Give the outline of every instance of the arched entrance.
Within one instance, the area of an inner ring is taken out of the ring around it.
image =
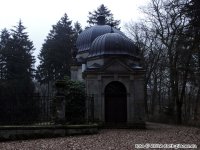
[[[126,88],[122,83],[117,81],[114,81],[110,83],[105,87],[105,122],[108,123],[125,123],[127,120],[127,101]]]

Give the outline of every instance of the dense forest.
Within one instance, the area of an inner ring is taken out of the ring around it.
[[[141,51],[141,61],[146,71],[145,86],[145,108],[148,119],[156,121],[183,123],[196,123],[200,118],[199,114],[200,98],[200,9],[200,1],[196,0],[152,0],[144,9],[143,7],[140,14],[145,16],[145,20],[138,22],[129,22],[123,27],[130,38],[134,41],[136,45]],[[27,99],[39,91],[41,95],[52,95],[52,84],[57,80],[63,79],[66,75],[70,77],[70,67],[72,63],[72,50],[74,50],[76,39],[83,29],[79,22],[72,23],[67,14],[64,14],[58,22],[52,27],[43,44],[38,57],[39,61],[39,66],[34,66],[36,59],[33,53],[35,49],[33,43],[29,38],[26,28],[21,20],[12,30],[4,29],[1,30],[0,37],[0,103],[4,105],[6,96],[7,103],[21,106],[16,101],[17,97],[23,96],[20,103],[25,104]],[[88,13],[88,24],[87,28],[95,24],[98,15],[104,15],[106,19],[106,23],[119,29],[120,20],[115,20],[112,13],[106,6],[102,4],[94,11]],[[2,105],[1,111],[5,110]]]

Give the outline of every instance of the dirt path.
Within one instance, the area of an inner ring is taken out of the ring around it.
[[[101,130],[99,134],[94,135],[74,136],[65,137],[59,138],[46,139],[30,140],[21,141],[1,142],[0,145],[0,150],[112,150],[129,150],[136,149],[135,144],[157,143],[162,144],[196,144],[200,150],[200,130],[199,128],[179,126],[167,125],[163,124],[147,123],[147,130],[127,129],[105,129]]]

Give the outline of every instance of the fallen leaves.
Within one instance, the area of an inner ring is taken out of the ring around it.
[[[135,149],[135,144],[144,144],[149,143],[156,144],[154,143],[163,144],[197,144],[200,148],[200,129],[192,127],[177,126],[161,124],[149,123],[147,130],[127,129],[107,129],[101,130],[99,134],[92,135],[74,136],[64,137],[60,138],[44,139],[30,140],[18,141],[4,142],[0,143],[0,149],[5,150],[128,150]]]

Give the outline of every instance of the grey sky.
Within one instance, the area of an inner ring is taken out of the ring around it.
[[[131,21],[131,20],[135,21],[141,16],[140,12],[138,8],[146,3],[149,0],[0,0],[0,31],[4,28],[10,29],[18,23],[20,18],[27,29],[26,31],[28,32],[30,40],[32,40],[36,49],[34,55],[37,56],[41,48],[43,42],[47,35],[51,29],[52,25],[56,24],[59,19],[65,14],[66,12],[70,20],[74,22],[79,21],[83,27],[87,25],[86,21],[88,18],[88,12],[91,11],[96,10],[99,5],[103,4],[108,7],[109,10],[114,14],[114,18],[121,20],[121,27],[125,23]]]

